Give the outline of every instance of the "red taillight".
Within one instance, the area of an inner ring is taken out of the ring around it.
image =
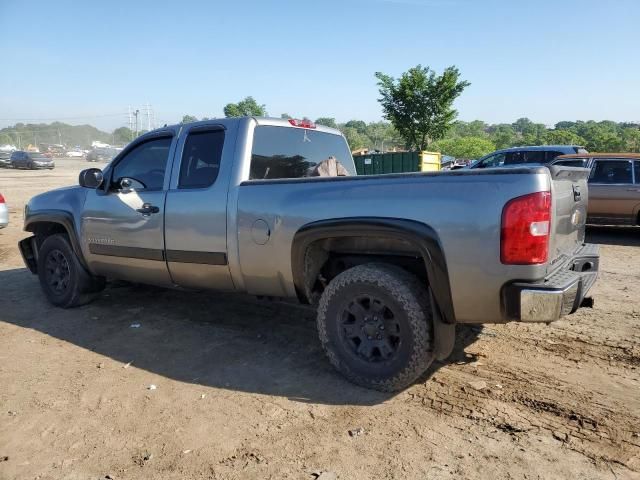
[[[5,200],[3,196],[2,195],[1,193],[0,195],[0,204],[6,203],[5,202]]]
[[[304,128],[313,129],[317,128],[315,124],[309,120],[305,120],[289,119],[289,123],[293,126]]]
[[[545,263],[548,258],[551,210],[551,192],[538,192],[510,200],[503,208],[501,230],[501,263],[506,264],[518,264],[525,265]]]

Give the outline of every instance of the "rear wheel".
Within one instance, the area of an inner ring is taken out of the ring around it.
[[[383,391],[395,391],[410,386],[433,362],[432,325],[432,313],[426,288],[416,277],[398,267],[381,264],[367,264],[352,268],[335,277],[325,290],[320,300],[317,322],[321,342],[333,366],[355,384]]]
[[[103,279],[90,276],[80,263],[69,242],[67,235],[61,234],[55,234],[46,238],[39,249],[38,256],[38,274],[41,286],[48,299],[52,304],[64,308],[70,308],[86,304],[95,298],[97,293],[103,289],[105,284]]]

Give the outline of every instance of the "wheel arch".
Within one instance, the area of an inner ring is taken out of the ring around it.
[[[87,267],[78,237],[73,215],[69,212],[64,210],[47,210],[26,214],[24,226],[24,230],[31,232],[35,235],[38,247],[46,237],[54,234],[61,233],[67,234],[73,250],[82,266],[88,271]]]
[[[304,303],[312,303],[311,287],[322,265],[327,261],[328,252],[319,246],[324,242],[338,239],[359,238],[390,240],[392,248],[400,243],[411,245],[422,260],[431,292],[435,301],[434,307],[439,311],[443,323],[454,325],[455,319],[445,255],[437,232],[429,225],[411,220],[391,218],[367,217],[348,217],[350,218],[327,219],[309,223],[301,227],[295,234],[292,246],[292,270],[294,283],[299,300]]]

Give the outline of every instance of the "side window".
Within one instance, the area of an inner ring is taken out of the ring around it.
[[[602,184],[632,184],[632,162],[625,160],[596,160],[589,179],[589,183]]]
[[[634,163],[635,177],[635,182],[636,184],[640,184],[640,160],[636,160]]]
[[[552,162],[557,156],[562,155],[564,154],[562,152],[554,151],[547,151],[546,153],[545,151],[546,163]]]
[[[114,169],[113,178],[116,182],[123,178],[129,178],[141,184],[143,189],[150,190],[161,190],[163,187],[164,179],[172,138],[170,137],[163,137],[150,140],[136,146],[123,157],[117,164]]]
[[[545,153],[547,153],[543,151],[538,150],[534,151],[528,151],[524,152],[524,157],[523,162],[526,163],[545,164]]]
[[[587,161],[587,159],[573,159],[571,160],[564,160],[555,162],[554,165],[557,165],[573,167],[586,167]]]
[[[525,162],[524,156],[525,152],[521,151],[516,151],[512,152],[508,152],[505,159],[504,164],[506,165],[521,164]]]
[[[182,157],[178,187],[183,189],[190,188],[205,188],[211,186],[215,181],[219,172],[225,133],[222,129],[198,131],[188,134],[185,144]]]
[[[250,171],[250,179],[284,179],[310,177],[321,175],[317,170],[324,165],[331,167],[333,176],[356,175],[355,166],[345,139],[340,135],[300,128],[273,126],[257,126],[254,131]]]
[[[481,161],[477,168],[492,168],[501,166],[505,164],[505,160],[506,156],[505,153],[497,153],[488,157]]]

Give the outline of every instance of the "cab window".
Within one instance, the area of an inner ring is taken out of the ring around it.
[[[156,190],[162,190],[172,137],[162,137],[149,140],[136,146],[122,157],[115,166],[112,177],[115,182],[120,183],[121,179],[126,178],[134,181],[133,189]]]
[[[356,175],[355,167],[347,143],[343,137],[339,135],[307,129],[264,125],[255,127],[250,168],[250,179],[283,179],[300,178],[314,176],[314,169],[324,161],[332,158],[350,175]]]
[[[480,160],[476,168],[491,168],[503,166],[505,163],[506,157],[506,153],[496,153],[489,156],[482,160]]]
[[[211,186],[215,181],[218,175],[219,171],[224,141],[224,130],[220,129],[212,129],[208,130],[190,132],[186,139],[181,163],[178,187],[182,189],[189,188],[205,188]]]

